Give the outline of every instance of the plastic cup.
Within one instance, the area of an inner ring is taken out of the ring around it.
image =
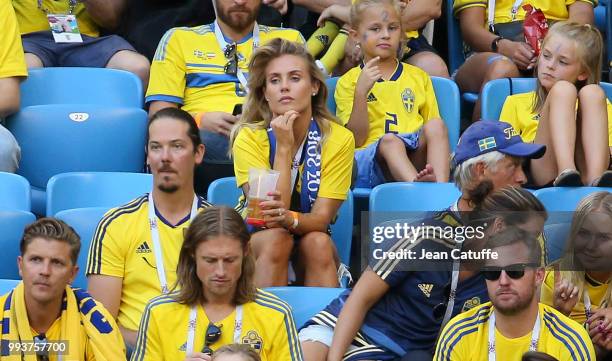
[[[273,198],[267,195],[268,193],[276,190],[276,185],[281,172],[268,169],[256,169],[254,168],[249,170],[249,192],[247,196],[247,223],[254,226],[261,227],[265,225],[264,217],[261,212],[260,203],[261,201],[270,200]]]

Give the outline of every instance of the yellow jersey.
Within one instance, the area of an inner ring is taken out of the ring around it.
[[[59,1],[53,0],[42,0],[42,9],[39,9],[36,0],[11,0],[16,13],[21,33],[21,35],[39,31],[51,31],[49,23],[44,9],[48,10],[50,14],[67,14],[69,10],[69,0],[63,0]],[[78,1],[73,13],[76,17],[77,22],[80,33],[88,36],[99,37],[99,30],[98,26],[93,20],[88,13],[84,2]]]
[[[14,10],[9,0],[0,0],[0,19],[3,19],[3,29],[0,33],[0,78],[4,78],[16,76],[27,76],[27,69],[19,29]]]
[[[598,0],[523,0],[519,8],[514,20],[524,20],[526,11],[522,9],[522,5],[529,4],[536,8],[542,10],[547,20],[567,20],[569,17],[569,6],[578,1],[590,4],[594,7],[598,5]],[[494,23],[507,23],[513,21],[511,11],[515,0],[497,0],[495,4],[495,10]],[[481,7],[485,8],[485,22],[484,26],[486,27],[488,0],[454,0],[453,11],[454,15],[458,16],[459,12],[467,8],[474,7]]]
[[[506,98],[500,116],[500,120],[511,124],[521,137],[524,142],[533,142],[536,136],[537,128],[540,115],[532,111],[532,105],[534,100],[535,92],[529,92],[512,95]],[[612,146],[612,122],[608,122],[608,132],[609,146]],[[612,119],[612,104],[607,99],[607,107],[608,119]]]
[[[366,142],[356,149],[363,149],[375,142],[387,133],[412,133],[417,131],[430,119],[440,117],[436,97],[431,80],[427,73],[416,67],[399,61],[395,71],[389,80],[380,80],[376,82],[367,97],[369,130]],[[337,106],[336,114],[343,124],[347,125],[352,111],[356,84],[362,69],[362,65],[348,71],[338,81],[335,92],[335,98]]]
[[[156,267],[156,259],[154,254],[148,217],[148,195],[144,195],[123,206],[109,210],[101,220],[96,228],[88,256],[87,275],[102,275],[122,278],[123,282],[121,298],[117,320],[120,325],[130,330],[137,330],[141,316],[148,301],[152,298],[161,295],[161,288]],[[169,287],[173,286],[176,281],[176,269],[185,231],[190,223],[189,215],[176,225],[172,225],[156,211],[160,242],[163,253],[164,267]],[[200,210],[211,205],[199,196],[198,210]]]
[[[350,187],[354,153],[354,139],[351,132],[337,123],[330,121],[330,132],[324,140],[321,153],[321,173],[318,197],[342,200],[346,199]],[[271,169],[269,156],[270,152],[270,146],[266,129],[253,130],[245,127],[241,129],[236,138],[232,149],[236,179],[238,188],[248,182],[248,172],[250,168]],[[303,163],[299,169],[299,174],[297,178],[297,191],[301,190],[301,182],[303,167]]]
[[[242,328],[240,332],[240,343],[251,345],[259,354],[262,361],[295,361],[303,359],[295,325],[291,312],[290,306],[274,295],[262,290],[258,290],[254,301],[243,304]],[[187,339],[191,308],[187,305],[176,302],[173,297],[176,293],[158,297],[151,300],[145,310],[139,330],[136,346],[131,361],[167,361],[184,360],[186,356]],[[234,310],[230,315],[215,324],[221,328],[221,338],[210,346],[213,351],[225,345],[234,343],[235,321],[236,313]],[[198,304],[193,350],[198,352],[204,348],[204,336],[210,322],[202,306]]]
[[[587,277],[584,284],[590,300],[592,309],[593,312],[602,307],[607,307],[603,305],[609,284],[605,283],[600,283]],[[553,270],[547,270],[541,290],[541,302],[552,307],[553,305],[553,296],[555,280]],[[580,294],[578,301],[570,313],[569,317],[580,324],[584,324],[587,318],[585,313],[584,296]]]
[[[182,109],[191,113],[217,111],[232,113],[235,105],[243,103],[246,94],[236,76],[225,74],[224,68],[228,61],[215,38],[214,23],[191,28],[184,27],[169,29],[161,39],[151,65],[150,78],[145,101],[148,103],[154,101],[164,101],[179,104]],[[260,44],[264,44],[268,41],[277,38],[303,43],[305,42],[301,34],[297,30],[271,27],[259,25]],[[253,50],[253,40],[251,34],[237,43],[238,64],[242,72],[248,77],[248,66]]]
[[[466,360],[475,361],[488,361],[488,338],[489,318],[494,309],[490,301],[469,311],[462,313],[455,317],[444,327],[437,344],[434,360],[439,361],[447,360],[458,361]],[[595,360],[595,352],[587,331],[579,324],[565,316],[551,307],[540,303],[538,307],[541,326],[537,347],[537,351],[548,354],[560,361],[579,360]],[[530,332],[523,336],[511,339],[504,336],[496,328],[495,333],[495,345],[497,358],[506,361],[520,361],[524,353],[529,351],[532,336]]]

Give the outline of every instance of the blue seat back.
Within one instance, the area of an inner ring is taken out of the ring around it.
[[[444,4],[445,8],[446,22],[448,34],[447,40],[448,52],[448,60],[449,70],[451,74],[461,66],[465,60],[463,49],[463,40],[458,19],[453,16],[453,4],[454,0],[446,0]]]
[[[298,329],[308,320],[322,310],[333,300],[346,290],[342,288],[299,287],[271,287],[264,290],[276,295],[291,306],[295,324]]]
[[[505,101],[508,96],[516,94],[534,91],[536,87],[536,82],[535,78],[504,78],[488,81],[483,88],[481,99],[481,105],[482,119],[493,120],[504,120],[499,118]],[[612,99],[612,84],[605,82],[601,82],[600,85],[607,95],[608,99]]]
[[[53,216],[57,213],[67,209],[91,207],[105,207],[110,208],[122,205],[143,194],[151,191],[153,178],[151,174],[119,172],[73,172],[59,174],[52,177],[47,184],[47,216]]]
[[[28,78],[21,83],[21,108],[37,105],[75,103],[79,104],[97,104],[107,106],[130,107],[142,108],[144,100],[141,80],[134,74],[127,71],[103,68],[55,67],[28,69]]]
[[[603,191],[612,192],[612,188],[596,187],[552,187],[536,190],[534,193],[537,198],[543,203],[548,212],[571,212],[575,211],[578,204],[584,197],[594,192]]]
[[[93,207],[91,208],[81,208],[65,210],[61,211],[56,214],[57,218],[62,220],[74,228],[81,239],[81,247],[77,262],[79,269],[77,276],[72,283],[73,287],[87,288],[86,270],[89,250],[97,225],[109,208],[105,207]]]
[[[2,250],[2,261],[0,261],[0,278],[5,279],[20,279],[17,263],[17,258],[20,254],[19,246],[25,226],[35,221],[35,216],[31,213],[27,211],[17,210],[11,211],[0,211],[0,250]]]
[[[571,224],[570,221],[566,222],[547,224],[544,227],[544,237],[547,250],[548,262],[553,262],[559,259],[562,255],[565,249],[565,245],[569,234]]]
[[[349,264],[352,239],[353,211],[353,196],[351,191],[346,199],[342,204],[337,214],[337,218],[335,223],[331,225],[331,236],[336,246],[341,261],[347,265]],[[223,205],[232,207],[236,206],[242,191],[237,188],[235,177],[227,177],[213,181],[210,185],[207,193],[209,202],[215,205]]]
[[[144,165],[144,156],[147,115],[141,108],[111,108],[99,105],[78,105],[65,104],[55,105],[30,106],[8,118],[7,126],[20,144],[22,151],[22,157],[18,173],[27,178],[33,188],[38,190],[43,194],[32,194],[32,208],[36,214],[45,214],[46,199],[44,193],[47,183],[53,175],[77,171],[99,171],[140,172]]]
[[[450,149],[453,151],[459,138],[460,128],[460,92],[455,82],[448,79],[437,77],[431,77],[432,83],[438,104],[440,115],[444,121],[448,129]],[[337,108],[334,96],[335,89],[339,77],[328,78],[326,82],[329,91],[327,101],[327,108],[335,115]]]
[[[407,182],[396,182],[377,185],[370,194],[369,209],[372,212],[425,212],[442,210],[452,205],[461,195],[454,183]]]
[[[606,46],[607,60],[607,64],[604,64],[603,67],[605,69],[610,69],[612,62],[612,1],[605,0],[607,1],[600,1],[600,3],[604,3],[606,8],[606,34],[605,38]],[[609,72],[609,80],[612,79]]]
[[[20,281],[19,280],[7,279],[0,279],[0,296],[6,294],[16,287],[17,285]]]
[[[0,210],[15,210],[30,211],[31,207],[30,190],[30,183],[23,177],[12,173],[0,172]]]

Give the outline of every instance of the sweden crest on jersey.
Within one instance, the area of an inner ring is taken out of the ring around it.
[[[401,94],[402,102],[407,112],[410,113],[413,111],[415,99],[415,96],[413,92],[410,88],[405,88]]]

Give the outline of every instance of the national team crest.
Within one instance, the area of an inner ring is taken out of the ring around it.
[[[470,299],[466,301],[465,301],[461,312],[465,312],[471,309],[480,305],[481,303],[481,301],[479,297],[474,297]]]
[[[242,339],[242,344],[244,344],[248,345],[252,348],[259,353],[260,353],[263,348],[263,342],[262,338],[258,335],[256,331],[252,330],[251,329]]]
[[[413,111],[415,99],[415,96],[413,92],[410,88],[406,88],[401,94],[402,102],[407,112],[410,113]]]

